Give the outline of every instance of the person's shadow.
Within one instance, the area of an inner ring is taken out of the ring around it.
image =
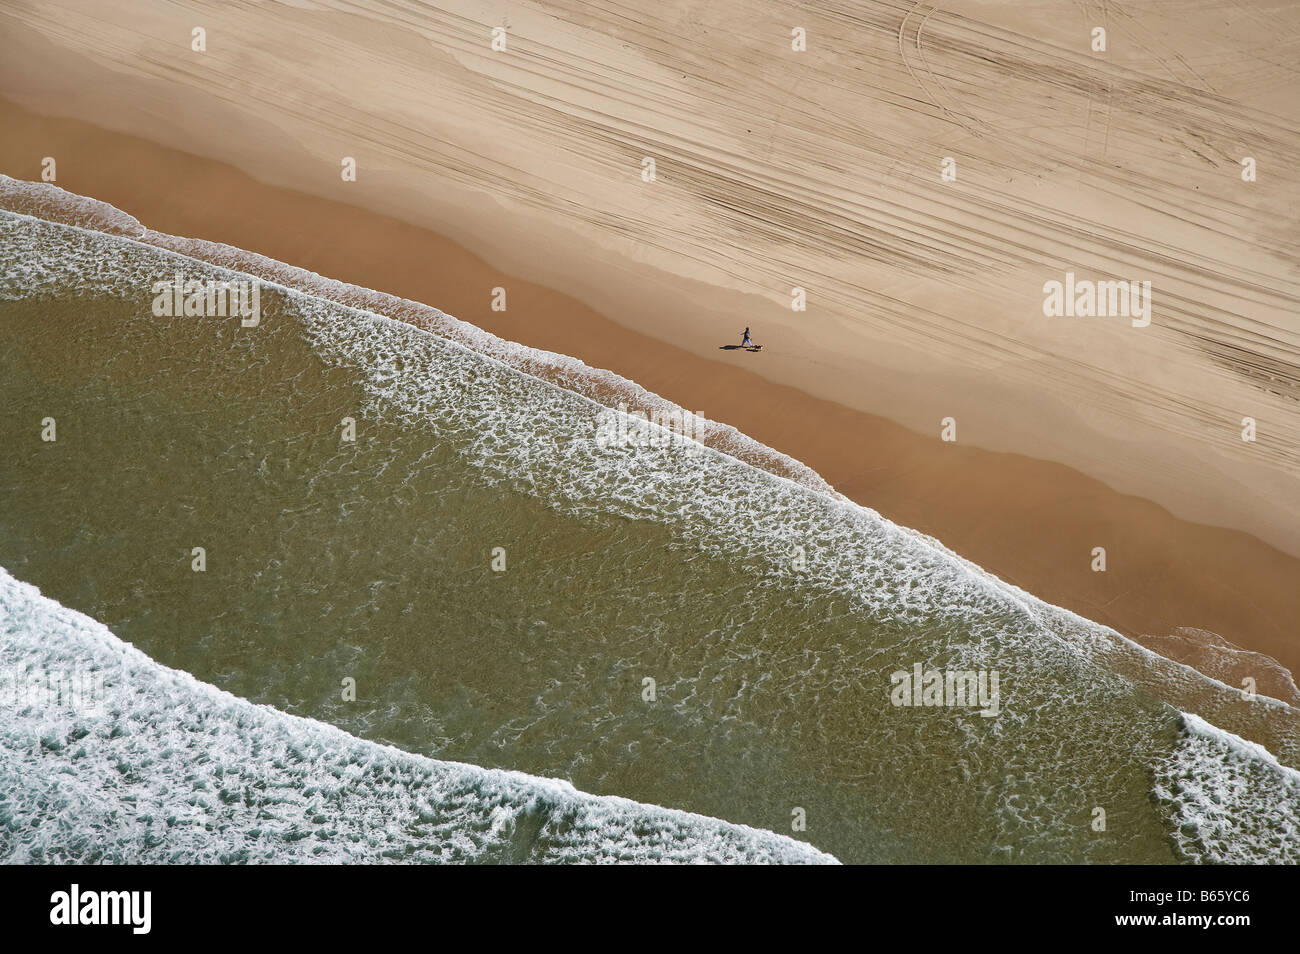
[[[761,350],[761,345],[756,345],[746,346],[734,344],[719,346],[719,350],[744,350],[752,352],[757,352]]]

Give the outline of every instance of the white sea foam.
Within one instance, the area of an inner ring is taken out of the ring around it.
[[[290,300],[322,357],[360,372],[374,400],[373,414],[400,418],[453,439],[486,478],[533,495],[566,512],[651,520],[671,527],[680,542],[747,563],[762,579],[844,593],[863,616],[888,623],[904,634],[890,651],[966,669],[998,667],[1034,677],[1035,699],[1019,705],[1013,688],[995,732],[1003,736],[1031,725],[1046,705],[1073,706],[1081,699],[1120,700],[1139,687],[1178,707],[1193,707],[1265,742],[1291,765],[1300,759],[1297,711],[1273,699],[1249,698],[1186,667],[1148,652],[1108,628],[1037,599],[952,553],[930,537],[900,527],[845,499],[799,469],[761,468],[763,455],[711,445],[692,455],[674,453],[672,447],[646,448],[611,446],[598,440],[601,390],[558,357],[521,349],[442,315],[453,334],[423,318],[400,323],[374,312],[368,292],[320,279],[333,293],[327,299],[305,289],[290,291]],[[41,238],[42,255],[19,256],[0,294],[29,294],[34,286],[102,282],[110,276],[137,282],[156,264],[121,252],[122,239],[58,233],[52,225]],[[204,244],[203,259],[244,263],[249,253]],[[1034,767],[1046,783],[1073,770],[1040,760]],[[847,667],[831,676],[840,683],[827,690],[844,691],[858,675]],[[1044,832],[1069,823],[1065,816],[1037,819]],[[185,240],[154,236],[151,245],[190,247]],[[573,370],[578,384],[566,390],[556,368]],[[289,267],[263,259],[262,277]],[[100,263],[92,280],[83,275],[88,257]],[[1202,773],[1233,770],[1203,760]],[[299,285],[312,285],[299,270],[292,270]],[[339,301],[355,292],[357,305]]]
[[[1141,637],[1142,644],[1168,658],[1182,662],[1228,685],[1236,686],[1253,685],[1256,692],[1285,702],[1291,706],[1300,706],[1300,691],[1291,672],[1270,656],[1244,649],[1214,632],[1191,627],[1178,627],[1171,634],[1159,635],[1146,634]]]
[[[1300,863],[1300,772],[1282,765],[1261,746],[1224,731],[1193,714],[1184,714],[1183,738],[1173,753],[1157,766],[1154,796],[1171,812],[1173,837],[1179,853],[1189,861],[1232,864]]]
[[[615,408],[621,405],[652,417],[684,419],[688,432],[704,444],[838,498],[839,494],[812,468],[753,439],[731,426],[701,417],[608,370],[591,367],[575,357],[528,347],[503,339],[429,305],[339,281],[243,249],[219,243],[171,235],[146,228],[134,218],[112,206],[45,183],[23,181],[0,175],[0,208],[59,223],[122,236],[341,305],[407,322],[518,369]]]
[[[21,181],[0,174],[0,204],[10,211],[104,233],[141,239],[148,231],[137,219],[109,204],[92,198],[71,193],[53,184]]]
[[[93,671],[103,678],[95,713],[45,704],[8,705],[0,713],[0,861],[163,863],[292,861],[766,863],[834,863],[834,858],[794,839],[685,812],[581,793],[565,782],[425,758],[352,737],[333,727],[245,701],[155,662],[94,621],[47,598],[0,567],[0,658],[11,672]]]

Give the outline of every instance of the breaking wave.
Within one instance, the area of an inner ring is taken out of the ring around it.
[[[499,862],[522,863],[834,863],[833,857],[793,839],[692,814],[577,791],[566,782],[433,760],[353,737],[331,726],[252,704],[150,659],[92,619],[61,606],[0,568],[0,645],[7,716],[0,722],[0,860],[12,863]],[[23,685],[50,673],[72,674],[63,686],[81,680],[75,705],[23,692]]]

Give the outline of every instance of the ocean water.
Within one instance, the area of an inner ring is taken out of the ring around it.
[[[61,606],[0,570],[0,644],[9,670],[76,673],[78,691],[98,686],[92,708],[85,690],[74,713],[67,699],[25,705],[0,723],[0,744],[7,758],[0,764],[0,849],[6,862],[147,863],[351,862],[494,863],[634,862],[653,863],[830,863],[832,857],[782,836],[617,798],[584,795],[562,782],[432,760],[358,739],[330,726],[250,704],[151,660],[87,617]]]
[[[0,858],[85,857],[87,828],[111,831],[112,858],[258,860],[282,850],[295,857],[512,860],[840,860],[846,862],[1148,862],[1300,859],[1300,712],[1278,700],[1244,695],[1006,584],[923,537],[840,497],[809,469],[716,423],[699,421],[698,442],[619,416],[616,406],[663,407],[652,394],[576,361],[511,345],[429,308],[326,280],[238,250],[153,233],[117,210],[46,187],[0,179],[0,509],[0,637],[11,670],[105,669],[106,714],[74,718],[11,705],[0,713]],[[152,284],[180,274],[191,280],[260,279],[260,324],[245,328],[236,317],[155,317]],[[964,706],[895,706],[892,674],[916,668],[998,674],[997,716]],[[262,805],[246,793],[272,790],[283,800]],[[621,420],[634,440],[604,440]],[[58,439],[41,440],[49,417]]]

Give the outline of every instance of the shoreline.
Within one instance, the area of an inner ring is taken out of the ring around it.
[[[1236,159],[1248,148],[1263,169],[1283,169],[1297,148],[1295,103],[1244,79],[1227,52],[1252,62],[1278,32],[1242,22],[1230,38],[1181,13],[1150,9],[1135,16],[1167,57],[1200,59],[1202,70],[1173,82],[1147,48],[1124,43],[1101,59],[1078,48],[1078,24],[1044,9],[961,1],[911,24],[911,5],[883,3],[852,24],[809,11],[817,42],[796,56],[750,31],[680,32],[699,12],[674,2],[640,10],[613,26],[598,7],[563,2],[517,14],[509,53],[490,51],[482,12],[439,3],[397,20],[384,5],[316,3],[203,8],[214,44],[191,50],[192,4],[142,7],[128,0],[60,0],[56,17],[32,3],[0,14],[0,94],[42,115],[67,117],[227,163],[262,183],[366,209],[448,237],[501,272],[569,295],[615,323],[687,352],[709,356],[751,324],[768,347],[759,366],[764,379],[935,436],[944,417],[959,420],[961,443],[1063,464],[1194,523],[1239,529],[1300,558],[1300,339],[1295,220],[1300,190],[1286,175],[1243,182]],[[1041,288],[1071,271],[1095,279],[1152,280],[1156,315],[1147,329],[1112,320],[1044,318]],[[707,11],[709,24],[781,22],[782,8],[763,0],[720,0]],[[961,77],[957,112],[934,101],[936,75]],[[963,174],[941,182],[936,164],[953,151]],[[656,184],[641,179],[643,156],[658,159]],[[807,287],[807,311],[791,310],[792,287]],[[356,159],[356,181],[341,181],[340,156]],[[1243,416],[1259,422],[1255,442],[1241,440]],[[1104,137],[1093,96],[1107,88]],[[916,27],[915,50],[899,40],[903,26]],[[73,162],[115,162],[113,156],[71,156]]]
[[[1184,521],[1153,502],[1117,491],[1067,466],[1026,456],[942,442],[892,422],[769,380],[762,375],[764,354],[698,354],[625,327],[564,293],[513,277],[443,235],[379,213],[258,182],[231,166],[75,120],[41,117],[4,102],[0,116],[10,134],[0,146],[0,171],[19,179],[40,179],[40,155],[59,155],[59,187],[108,202],[160,232],[218,241],[353,284],[425,303],[510,341],[575,357],[595,368],[606,368],[679,405],[727,425],[813,468],[843,495],[904,526],[935,537],[955,553],[1036,596],[1134,637],[1166,637],[1182,626],[1209,631],[1250,650],[1270,655],[1294,673],[1300,669],[1300,647],[1287,627],[1300,617],[1300,561],[1245,532]],[[1092,573],[1089,554],[1096,544],[1107,548],[1108,572]],[[489,288],[508,288],[508,310],[492,311]],[[717,356],[744,357],[747,367]]]

